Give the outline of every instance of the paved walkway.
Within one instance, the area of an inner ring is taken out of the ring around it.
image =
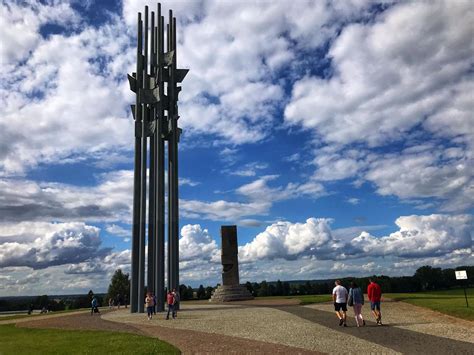
[[[285,353],[290,354],[341,353],[357,352],[393,354],[405,353],[410,354],[472,354],[474,339],[473,322],[464,321],[401,302],[387,302],[383,303],[384,326],[380,327],[373,322],[367,306],[363,310],[367,323],[366,328],[357,328],[350,309],[348,313],[348,328],[339,327],[331,304],[320,304],[305,306],[299,306],[285,300],[268,300],[263,302],[261,300],[229,305],[218,305],[203,303],[184,303],[177,320],[165,320],[162,313],[149,322],[144,314],[131,314],[126,310],[108,312],[99,317],[84,313],[24,322],[17,325],[28,327],[50,327],[66,329],[96,329],[122,331],[151,336],[164,340],[176,346],[186,353]]]

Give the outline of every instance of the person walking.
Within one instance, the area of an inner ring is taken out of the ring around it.
[[[347,327],[346,319],[347,305],[348,292],[346,288],[342,286],[340,280],[335,280],[335,286],[332,292],[332,296],[333,298],[336,314],[339,320],[339,326]]]
[[[380,305],[381,299],[381,288],[373,279],[369,279],[369,284],[367,290],[368,299],[369,299],[371,306],[371,310],[373,314],[376,319],[377,325],[382,325],[381,304]]]
[[[151,293],[149,291],[145,299],[145,304],[147,311],[148,320],[150,320],[152,319],[154,304],[153,298]]]
[[[98,308],[98,302],[96,297],[95,296],[92,298],[91,305],[91,316],[95,313],[99,313],[100,315],[100,312]]]
[[[153,294],[153,314],[156,315],[157,298],[156,295]]]
[[[167,294],[167,300],[168,310],[166,318],[168,321],[169,317],[170,313],[171,313],[173,319],[175,319],[175,315],[174,310],[175,299],[173,294],[171,290],[169,290]]]
[[[175,290],[177,289],[173,289],[173,294],[175,302],[174,301],[173,314],[174,312],[173,318],[177,318],[177,311],[179,310],[180,304],[180,295],[178,291]]]
[[[360,287],[359,288],[355,282],[351,282],[351,286],[349,291],[348,306],[352,306],[353,308],[357,327],[360,327],[361,325],[365,326],[366,324],[361,313],[362,307],[364,304],[364,296],[362,291]]]

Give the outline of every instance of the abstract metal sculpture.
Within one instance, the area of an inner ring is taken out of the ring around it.
[[[128,76],[130,88],[136,95],[136,103],[132,107],[132,112],[135,123],[135,153],[132,246],[132,259],[130,307],[132,313],[144,312],[146,215],[147,188],[147,161],[149,163],[148,216],[148,241],[147,290],[154,293],[157,298],[157,310],[162,312],[164,305],[165,287],[164,283],[165,265],[165,141],[167,141],[168,165],[168,268],[167,289],[179,288],[179,226],[178,203],[178,144],[181,131],[177,124],[178,118],[178,97],[181,87],[177,86],[186,76],[188,69],[177,69],[176,32],[176,19],[170,9],[169,14],[169,22],[166,26],[166,53],[165,49],[165,22],[161,12],[161,4],[158,3],[156,16],[152,10],[149,22],[148,6],[145,7],[144,22],[141,13],[138,13],[137,62],[136,72]],[[149,160],[148,157],[148,141],[149,143]]]

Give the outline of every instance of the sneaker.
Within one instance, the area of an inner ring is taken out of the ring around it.
[[[345,327],[347,327],[347,324],[345,323],[342,325]]]
[[[342,326],[343,322],[344,322],[343,319],[340,319],[339,322],[339,326]]]
[[[366,323],[364,319],[363,322],[363,326],[366,326]]]

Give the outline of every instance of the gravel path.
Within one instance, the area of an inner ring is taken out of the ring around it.
[[[401,302],[383,302],[384,327],[376,326],[367,306],[362,310],[368,325],[363,328],[356,328],[352,310],[348,312],[348,328],[339,327],[331,304],[318,304],[306,306],[295,305],[294,300],[254,300],[239,303],[225,304],[214,304],[194,302],[184,303],[177,320],[164,320],[164,314],[159,314],[149,322],[144,314],[130,314],[128,310],[108,312],[99,317],[84,313],[44,319],[18,322],[17,326],[45,328],[50,327],[68,329],[96,329],[128,332],[156,337],[177,346],[185,353],[274,353],[287,354],[350,353],[417,354],[473,354],[474,342],[473,322],[462,320]]]
[[[123,332],[151,336],[172,344],[177,347],[185,354],[292,354],[299,354],[306,355],[319,353],[317,352],[275,344],[238,338],[233,336],[212,334],[193,330],[182,330],[148,324],[144,315],[140,315],[140,324],[128,324],[108,321],[101,317],[95,315],[90,317],[90,313],[81,313],[72,315],[65,315],[61,317],[50,317],[37,320],[24,321],[16,325],[20,327],[38,328],[78,329],[89,330],[103,330]],[[129,314],[127,310],[104,313],[108,316],[115,313]],[[211,310],[216,307],[210,307]]]

